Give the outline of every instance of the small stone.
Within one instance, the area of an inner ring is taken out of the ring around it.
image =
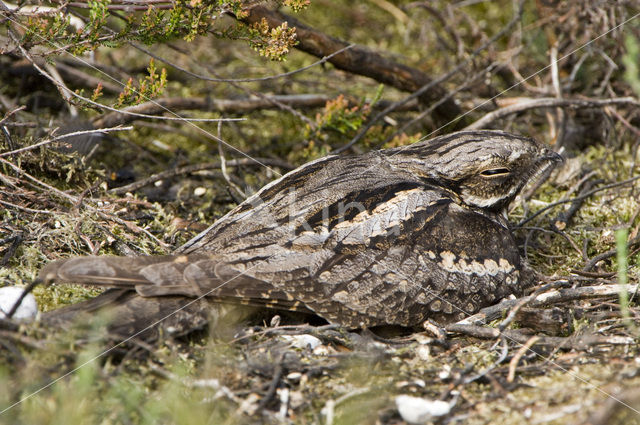
[[[444,365],[443,368],[443,370],[438,373],[438,375],[439,379],[444,380],[449,379],[451,376],[451,369],[449,365]]]
[[[167,144],[157,139],[153,139],[151,142],[152,145],[160,149],[168,151],[172,150],[172,148]]]
[[[291,391],[289,401],[289,407],[294,410],[302,406],[309,401],[301,391]]]
[[[8,313],[10,312],[14,305],[22,295],[24,288],[16,286],[8,286],[0,288],[0,318],[6,318]],[[20,320],[31,320],[37,315],[38,311],[37,303],[35,297],[30,293],[25,296],[20,305],[12,317],[13,319]]]
[[[317,346],[313,351],[314,356],[315,355],[322,356],[327,356],[332,353],[326,345],[319,345],[321,346]]]
[[[270,327],[277,327],[280,325],[281,321],[281,316],[277,315],[274,315],[270,321]]]
[[[204,196],[206,194],[207,190],[206,188],[202,187],[198,187],[194,189],[194,195],[198,197]]]
[[[313,350],[322,344],[321,340],[311,335],[305,334],[300,335],[284,335],[280,337],[286,341],[290,342],[293,347],[305,349],[307,348]]]
[[[239,411],[246,414],[250,416],[254,414],[258,410],[260,397],[257,393],[252,393],[247,396],[247,398],[242,401],[238,407]]]
[[[427,345],[419,345],[416,350],[416,354],[419,359],[425,361],[427,361],[431,359],[430,351],[430,347]]]
[[[395,400],[398,411],[403,420],[411,424],[424,424],[430,421],[435,417],[443,416],[449,413],[452,408],[448,402],[437,400],[431,400],[405,395],[398,395]]]

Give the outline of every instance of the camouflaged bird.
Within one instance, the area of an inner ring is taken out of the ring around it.
[[[458,320],[511,294],[520,294],[529,278],[506,219],[506,208],[530,179],[559,160],[560,156],[530,139],[498,131],[458,132],[407,146],[350,156],[328,156],[303,165],[261,189],[171,255],[131,257],[80,257],[53,262],[40,271],[41,282],[67,282],[119,288],[80,304],[58,310],[49,317],[51,321],[66,320],[80,311],[95,311],[109,304],[120,309],[115,315],[121,333],[138,331],[169,315],[164,325],[181,332],[202,324],[210,302],[231,302],[312,313],[332,322],[353,328],[386,325],[416,326],[428,319],[443,321]]]

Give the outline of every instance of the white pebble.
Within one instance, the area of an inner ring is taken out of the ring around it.
[[[0,288],[0,318],[6,318],[7,314],[22,295],[24,288],[15,286],[9,286]],[[14,319],[26,320],[34,318],[38,312],[37,303],[35,297],[30,293],[28,293],[12,317]]]
[[[430,421],[435,417],[443,416],[450,412],[451,408],[450,404],[448,402],[437,400],[431,400],[405,395],[398,395],[395,400],[398,411],[403,419],[405,421],[412,424],[424,424]]]
[[[198,197],[200,197],[206,194],[207,190],[205,187],[198,187],[194,189],[194,195]]]
[[[417,347],[416,351],[417,357],[424,361],[427,361],[431,359],[430,348],[428,345],[421,345]]]
[[[438,373],[438,376],[440,380],[445,380],[450,378],[451,376],[451,367],[448,365],[443,365],[443,370]]]
[[[321,340],[311,335],[305,334],[300,335],[284,335],[280,337],[286,341],[290,342],[293,347],[306,349],[307,348],[313,350],[321,344]]]
[[[300,380],[302,376],[302,373],[298,372],[291,372],[286,376],[287,380],[295,382],[301,381]]]

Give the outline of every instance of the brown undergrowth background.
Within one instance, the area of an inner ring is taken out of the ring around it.
[[[67,333],[50,333],[35,324],[0,321],[0,423],[382,423],[403,423],[393,398],[401,394],[450,403],[449,413],[432,419],[438,423],[640,423],[640,365],[637,292],[640,269],[640,6],[634,1],[336,1],[228,2],[141,0],[83,2],[0,2],[0,285],[28,286],[46,262],[75,255],[100,254],[131,255],[169,253],[268,182],[299,165],[332,152],[354,153],[401,145],[463,128],[491,128],[529,135],[563,153],[567,162],[516,200],[509,215],[524,256],[541,275],[540,284],[524,298],[503,303],[461,323],[401,336],[386,336],[316,325],[273,313],[243,322],[225,322],[185,339],[166,338],[151,346],[135,340],[101,356],[112,344],[99,322]],[[97,291],[64,285],[34,288],[41,311],[93,297]]]

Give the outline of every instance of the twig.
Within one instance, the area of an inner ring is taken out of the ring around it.
[[[617,274],[617,272],[600,273],[584,271],[585,270],[571,269],[571,273],[573,273],[577,275],[591,278],[602,279],[607,279],[611,278]]]
[[[70,115],[74,118],[78,116],[78,112],[77,107],[73,104],[72,99],[72,90],[68,88],[62,77],[56,68],[50,63],[45,63],[44,68],[48,71],[50,76],[53,78],[54,84],[60,93],[61,97],[64,99],[67,106],[69,110]]]
[[[576,335],[569,337],[558,337],[540,336],[534,345],[540,345],[550,347],[556,347],[568,350],[570,349],[583,350],[596,345],[636,345],[635,338],[620,336],[602,336],[594,334],[587,335]],[[447,325],[445,328],[448,332],[457,333],[483,339],[496,339],[502,335],[509,340],[519,344],[525,344],[530,340],[531,335],[526,334],[519,330],[508,329],[502,332],[497,329],[483,326],[471,325],[464,325],[458,323]]]
[[[220,169],[223,177],[229,186],[235,190],[239,193],[243,200],[247,198],[247,195],[242,190],[239,186],[232,182],[228,174],[226,164],[226,159],[224,155],[223,144],[218,142],[218,149],[220,160]],[[221,127],[222,123],[220,122],[218,125],[218,139],[222,140]]]
[[[471,63],[478,54],[484,50],[509,31],[521,18],[523,11],[524,0],[521,0],[518,11],[510,22],[500,31],[479,47],[472,52],[467,59],[442,76],[432,81],[428,82],[414,92],[409,96],[400,101],[396,102],[379,113],[374,117],[360,130],[356,136],[345,145],[335,150],[333,153],[339,153],[344,151],[352,146],[362,139],[369,129],[382,118],[387,115],[398,107],[415,98],[418,98],[440,84],[446,81],[459,72],[470,63]],[[456,123],[465,117],[468,113],[458,114],[454,118],[450,119],[447,125]]]
[[[59,61],[57,61],[55,65],[56,69],[68,77],[74,78],[76,83],[81,84],[87,87],[94,88],[99,85],[102,86],[104,92],[109,92],[118,95],[122,90],[122,88],[115,84],[98,78],[80,70],[76,67],[71,66]]]
[[[555,284],[551,282],[551,284],[544,285],[538,289],[528,296],[520,299],[520,301],[511,308],[509,313],[505,319],[498,325],[498,329],[501,331],[505,330],[513,321],[516,317],[518,311],[532,301],[539,295],[548,291],[554,288]]]
[[[164,118],[155,114],[169,110],[200,110],[242,114],[261,109],[268,109],[273,108],[275,103],[280,103],[298,108],[315,108],[324,106],[331,97],[325,95],[303,94],[301,95],[284,95],[268,96],[264,98],[228,99],[188,98],[181,97],[171,98],[162,98],[125,108],[102,116],[94,120],[93,124],[97,127],[112,127],[119,124],[125,124],[141,118],[148,117]],[[226,121],[239,120],[241,119],[225,119]]]
[[[141,232],[154,241],[161,247],[166,248],[168,245],[157,238],[147,230],[138,226],[134,223],[121,219],[111,214],[107,214],[92,206],[84,204],[84,207],[90,211],[95,213],[102,218],[106,220],[118,223],[137,233]],[[0,163],[5,164],[16,171],[19,174],[25,177],[36,185],[46,189],[51,193],[65,199],[74,205],[78,205],[78,198],[72,195],[70,195],[30,175],[12,163],[0,157]]]
[[[207,122],[230,121],[240,121],[244,119],[230,118],[217,118],[213,119],[203,118],[189,118],[178,116],[171,117],[154,115],[138,114],[134,112],[127,111],[127,109],[119,110],[97,102],[71,91],[70,95],[100,109],[107,110],[113,112],[135,116],[140,118],[155,119],[189,122]],[[20,43],[18,38],[9,30],[8,32],[22,54],[42,76],[49,80],[58,88],[62,90],[65,87],[61,87],[56,79],[38,65],[32,57],[24,48]],[[166,112],[167,108],[163,108]]]
[[[602,99],[566,99],[551,98],[531,99],[521,98],[517,104],[510,105],[489,113],[473,123],[467,126],[464,130],[473,130],[485,128],[492,122],[505,117],[509,115],[531,109],[540,108],[565,107],[577,108],[596,108],[611,105],[628,104],[634,106],[640,106],[640,101],[632,97],[623,97],[625,98]]]
[[[26,109],[26,106],[18,106],[6,112],[4,116],[0,121],[0,125],[5,125],[5,123],[10,117],[18,112],[23,110]]]
[[[574,202],[580,199],[587,198],[596,193],[605,190],[620,186],[626,185],[640,179],[640,176],[636,176],[631,178],[630,178],[623,181],[614,183],[597,188],[590,191],[584,194],[572,199],[563,200],[552,203],[546,206],[539,210],[535,213],[519,222],[515,227],[521,227],[525,224],[532,220],[539,215],[546,211],[559,205],[571,202]]]
[[[292,71],[271,76],[255,78],[236,78],[232,79],[211,77],[196,73],[182,67],[175,63],[171,62],[164,58],[155,54],[151,51],[141,46],[134,43],[129,43],[135,48],[141,51],[159,61],[163,62],[172,67],[188,75],[202,80],[214,82],[223,82],[234,83],[267,81],[286,77],[300,73],[318,65],[320,65],[328,61],[335,56],[340,54],[351,48],[355,47],[355,44],[350,44],[321,58],[321,59],[311,64],[301,68],[296,69]]]
[[[430,115],[438,104],[437,103],[430,106],[402,125],[384,140],[383,144],[389,143],[392,139],[403,132],[408,128],[417,122],[423,120],[426,116]],[[450,91],[449,96],[454,96],[466,89],[479,78],[485,78],[488,73],[495,67],[495,63],[491,63],[481,71],[477,72],[463,83],[459,85],[454,89]],[[395,111],[398,111],[398,107]]]
[[[532,336],[526,343],[521,346],[511,360],[509,364],[509,371],[507,377],[507,382],[512,383],[515,377],[515,372],[518,364],[520,360],[524,355],[534,344],[540,340],[540,336]]]
[[[237,404],[240,404],[242,400],[237,397],[233,393],[228,387],[221,385],[219,380],[215,379],[185,379],[163,368],[150,361],[149,366],[151,371],[159,376],[190,388],[208,388],[216,391],[214,398],[223,395]]]
[[[276,364],[273,376],[266,393],[258,405],[257,410],[263,410],[273,397],[280,382],[284,369],[283,363],[285,359],[287,353],[283,352]]]
[[[37,284],[34,280],[33,282],[26,286],[12,307],[6,314],[7,318],[11,319],[18,309],[22,303],[25,297],[34,289]]]
[[[484,377],[500,365],[506,358],[509,352],[508,347],[507,339],[503,337],[500,338],[502,344],[502,348],[501,353],[497,360],[494,362],[483,371],[471,377],[467,378],[463,381],[464,384],[468,384]]]
[[[441,12],[427,2],[421,1],[415,1],[417,2],[412,2],[403,6],[403,9],[408,9],[418,7],[425,9],[429,13],[438,21],[443,28],[450,36],[457,46],[454,49],[442,40],[443,44],[450,50],[456,53],[457,58],[463,57],[464,51],[464,45],[460,36],[456,30],[444,17]]]
[[[0,339],[6,339],[15,341],[29,348],[39,350],[46,348],[46,346],[40,341],[20,334],[16,332],[8,331],[0,329]]]
[[[329,62],[339,69],[352,73],[366,76],[404,91],[414,92],[427,85],[431,85],[420,94],[424,102],[428,104],[438,101],[446,97],[446,91],[438,84],[432,84],[432,79],[420,70],[389,60],[378,54],[357,46],[331,58]],[[317,57],[323,57],[346,47],[348,43],[329,36],[305,25],[293,18],[277,11],[273,11],[263,6],[255,6],[248,9],[248,16],[242,20],[250,24],[259,22],[264,18],[272,29],[287,21],[289,26],[296,28],[297,39],[299,43],[294,47]],[[451,99],[437,107],[437,114],[445,120],[451,120],[459,114],[460,110],[456,103]]]
[[[587,262],[587,264],[583,267],[582,271],[589,272],[598,262],[611,257],[615,256],[617,253],[617,249],[614,248],[601,254],[597,255]],[[627,242],[627,249],[631,249],[636,244],[640,243],[640,234],[634,238]]]
[[[191,174],[200,171],[212,169],[219,169],[221,166],[221,162],[212,162],[208,163],[190,165],[154,174],[148,177],[130,184],[116,188],[108,190],[107,193],[119,195],[137,190],[145,186],[152,184],[157,181],[177,176],[183,174]],[[290,170],[294,168],[285,161],[269,158],[257,158],[253,159],[245,158],[226,161],[226,165],[230,167],[245,165],[245,166],[266,164],[270,166],[274,166]]]
[[[488,323],[500,317],[504,311],[522,302],[527,299],[525,304],[534,307],[581,299],[617,297],[621,288],[616,284],[611,285],[591,286],[587,287],[555,289],[536,295],[513,300],[506,300],[498,304],[481,309],[479,312],[456,323],[462,325],[476,325]],[[628,291],[633,294],[639,290],[640,285],[629,285]],[[559,281],[552,283],[555,285],[569,283],[566,281]],[[534,297],[528,301],[529,297]]]
[[[582,179],[583,182],[586,182],[580,192],[578,197],[574,198],[568,210],[560,213],[556,218],[552,220],[552,224],[558,231],[563,231],[569,223],[573,217],[579,210],[584,202],[586,198],[582,198],[580,197],[593,189],[593,187],[604,182],[605,180],[599,179],[592,181],[586,181],[586,179]],[[595,174],[589,173],[589,177]]]
[[[64,139],[81,135],[91,134],[98,133],[104,133],[118,131],[128,131],[133,129],[133,126],[124,127],[119,126],[115,127],[107,128],[102,128],[91,130],[86,130],[73,132],[64,134],[45,140],[41,142],[18,149],[9,152],[1,153],[0,157],[8,156],[27,151],[59,141]]]
[[[55,214],[55,213],[51,211],[34,209],[22,206],[8,202],[9,201],[0,200],[0,204],[2,204],[8,207],[13,208],[24,211],[29,213],[38,214],[44,214],[51,215]]]

